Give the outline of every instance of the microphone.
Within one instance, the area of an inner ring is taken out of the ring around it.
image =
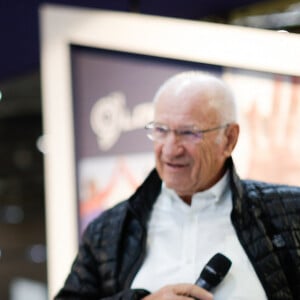
[[[222,254],[221,253],[217,253],[210,259],[204,267],[200,274],[199,278],[196,280],[195,284],[209,291],[218,285],[223,279],[228,272],[230,268],[232,263],[231,260]]]

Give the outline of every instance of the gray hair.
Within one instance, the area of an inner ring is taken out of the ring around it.
[[[161,86],[156,93],[154,97],[154,103],[157,102],[163,92],[169,88],[175,86],[178,92],[185,88],[186,84],[193,82],[197,84],[201,88],[209,95],[209,105],[217,112],[219,116],[220,122],[225,123],[230,123],[237,122],[237,107],[235,99],[233,94],[231,90],[227,84],[220,78],[209,73],[198,71],[187,71],[175,75],[166,80]]]

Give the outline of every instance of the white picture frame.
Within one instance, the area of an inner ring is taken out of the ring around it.
[[[62,285],[67,275],[78,248],[78,236],[75,162],[73,128],[73,110],[72,106],[70,44],[128,52],[181,60],[290,75],[300,76],[300,39],[297,34],[283,33],[272,31],[195,21],[129,13],[97,10],[55,5],[42,5],[40,9],[41,55],[43,115],[45,156],[45,183],[48,266],[48,287],[50,300]]]

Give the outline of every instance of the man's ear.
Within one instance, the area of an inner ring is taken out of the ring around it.
[[[225,133],[227,138],[227,141],[225,147],[225,155],[229,157],[234,149],[237,143],[239,135],[239,125],[236,123],[232,123],[228,125],[228,126]]]

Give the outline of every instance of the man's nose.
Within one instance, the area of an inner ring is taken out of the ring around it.
[[[173,131],[170,131],[166,137],[163,144],[163,153],[168,156],[177,156],[183,153],[184,152],[184,148],[179,135],[175,134],[177,133]]]

